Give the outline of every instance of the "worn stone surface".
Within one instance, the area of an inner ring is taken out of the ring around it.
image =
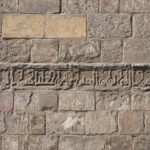
[[[36,91],[38,90],[29,91],[25,91],[19,90],[21,91],[16,91],[15,93],[14,100],[14,104],[15,110],[23,111],[28,110],[32,111],[37,110],[46,110],[51,109],[56,110],[57,108],[57,101],[58,97],[56,92],[54,91],[44,90]]]
[[[8,112],[5,116],[6,132],[6,134],[12,135],[15,134],[13,135],[18,134],[27,134],[28,132],[28,113],[26,112]]]
[[[4,112],[0,112],[0,134],[4,133],[6,131],[5,118],[6,113]]]
[[[107,111],[112,110],[130,110],[130,94],[126,92],[97,92],[96,95],[96,110],[104,111],[107,110]]]
[[[43,113],[39,113],[41,112],[36,113],[32,112],[34,113],[29,113],[29,133],[32,134],[37,134],[42,135],[40,134],[45,134],[45,130],[46,120],[46,115]]]
[[[18,144],[18,137],[14,136],[4,136],[2,140],[2,150],[18,150],[19,149]]]
[[[131,105],[132,103],[131,107],[132,105],[132,110],[150,110],[150,92],[145,92],[137,91],[133,91],[131,95]]]
[[[45,18],[41,15],[27,14],[5,14],[7,15],[3,15],[3,19],[2,26],[3,26],[2,30],[2,34],[3,38],[43,38],[43,32],[44,22]]]
[[[126,112],[120,112],[119,115],[118,120],[119,130],[120,134],[139,134],[143,132],[143,126],[144,128],[143,121],[143,113],[141,112],[135,112],[130,111]]]
[[[123,55],[122,42],[121,40],[108,40],[106,41],[102,41],[101,44],[101,60],[102,62],[111,63],[118,63],[122,62]]]
[[[58,42],[53,40],[33,40],[32,44],[31,53],[31,61],[35,63],[45,63],[43,62],[47,63],[49,62],[53,63],[58,62]]]
[[[150,137],[148,136],[139,136],[141,137],[136,137],[134,140],[134,150],[149,150],[150,148]]]
[[[10,13],[19,11],[18,10],[18,0],[1,0],[0,3],[0,12],[9,12]]]
[[[135,38],[149,38],[150,36],[150,27],[149,29],[150,23],[150,15],[148,14],[145,15],[141,14],[135,14],[134,17],[134,25],[133,23],[134,27],[133,30],[133,34]],[[150,2],[149,3],[150,5]]]
[[[85,130],[86,134],[97,134],[112,133],[116,131],[117,129],[116,117],[116,113],[114,112],[96,111],[98,112],[87,112],[85,115]]]
[[[8,111],[13,109],[13,92],[11,91],[4,91],[6,92],[2,91],[0,93],[0,111]]]
[[[126,39],[125,41],[124,39],[124,44],[123,48],[124,54],[123,62],[126,63],[146,63],[150,62],[149,60],[150,50],[150,44],[149,39]]]
[[[134,5],[132,0],[120,0],[120,12],[121,12],[125,13],[132,12],[134,8]]]
[[[119,0],[100,0],[100,12],[105,12],[103,13],[112,12],[118,12],[119,10]]]
[[[63,112],[56,112],[54,113],[47,113],[46,128],[47,134],[55,134],[53,133],[58,134],[84,134],[84,115],[81,113],[67,112],[61,113]]]
[[[150,5],[150,1],[148,0],[135,0],[134,3],[134,12],[150,12],[150,8],[149,10]]]
[[[60,1],[58,0],[41,0],[43,1],[37,0],[19,0],[19,11],[25,13],[58,13],[60,10]]]
[[[77,111],[78,109],[78,111],[82,110],[80,111],[87,110],[94,110],[95,108],[95,99],[94,92],[80,91],[67,91],[63,92],[60,92],[59,97],[59,110],[73,110]]]
[[[72,150],[92,150],[90,149],[95,150],[104,150],[105,145],[105,141],[103,137],[99,136],[89,137],[83,137],[85,138],[78,136],[63,136],[65,137],[61,137],[60,140],[59,144],[60,150],[67,150],[65,149]]]
[[[106,150],[132,150],[132,137],[128,136],[109,136],[108,138],[107,136],[106,143]]]
[[[85,38],[86,36],[86,17],[82,16],[74,15],[56,15],[52,16],[46,16],[46,21],[45,34],[45,38]]]
[[[1,37],[2,29],[2,15],[0,13],[0,35]]]
[[[62,12],[65,13],[73,14],[84,13],[84,14],[87,13],[98,13],[98,0],[91,0],[93,1],[89,0],[62,0]]]
[[[30,61],[30,41],[26,40],[4,40],[2,41],[1,39],[0,44],[0,61],[3,62],[15,63],[20,62],[25,63]]]
[[[116,14],[112,14],[108,13],[110,14],[92,14],[88,15],[87,28],[88,37],[95,38],[121,38],[130,37],[131,35],[131,21],[130,23],[131,16],[128,14],[120,14],[114,13]]]
[[[149,129],[150,123],[150,112],[146,112],[145,115],[145,132],[146,134],[150,134],[150,127]]]
[[[75,40],[62,40],[60,41],[59,54],[59,61],[62,62],[68,63],[69,62],[100,62],[101,60],[100,55],[101,57],[100,40],[83,40],[77,39]]]

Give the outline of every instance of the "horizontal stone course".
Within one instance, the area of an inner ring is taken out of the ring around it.
[[[38,14],[40,15],[28,14],[7,14],[3,16],[2,29],[2,37],[5,38],[52,38],[82,38],[86,37],[86,17],[79,15],[44,15]]]

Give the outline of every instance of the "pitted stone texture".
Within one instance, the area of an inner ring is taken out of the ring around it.
[[[33,40],[32,44],[31,53],[31,61],[35,63],[54,63],[58,62],[58,41],[52,40]]]
[[[27,134],[28,132],[28,113],[24,112],[8,112],[5,117],[7,118],[5,118],[6,124],[6,129],[7,127],[6,132],[6,134],[12,134],[10,135],[17,134]]]
[[[29,113],[29,133],[32,134],[37,134],[42,135],[40,134],[45,134],[45,130],[46,120],[46,115],[44,113],[38,112],[37,113],[33,112],[31,113]]]
[[[2,29],[2,17],[0,13],[0,35],[1,37]]]
[[[108,136],[106,140],[106,150],[132,150],[132,137],[128,136]]]
[[[133,10],[133,1],[131,0],[120,0],[120,12],[126,13],[134,11]]]
[[[148,14],[135,14],[133,20],[134,18],[134,23],[133,34],[135,38],[149,38],[150,36],[150,27],[149,29],[150,23],[150,15]],[[149,3],[150,5],[150,0]]]
[[[62,40],[60,41],[59,56],[59,61],[62,62],[68,63],[69,62],[100,62],[101,51],[100,48],[100,41],[98,40],[83,40],[78,39],[74,40]]]
[[[0,12],[17,12],[18,10],[18,0],[1,0],[0,3]]]
[[[150,112],[146,112],[145,115],[145,132],[146,134],[150,134]]]
[[[123,48],[124,54],[123,62],[126,63],[149,63],[150,61],[149,57],[150,53],[150,40],[148,39],[126,39],[125,41],[124,39],[124,44]]]
[[[149,150],[150,148],[150,136],[138,136],[140,137],[135,137],[134,140],[134,150]]]
[[[59,110],[72,110],[79,111],[90,110],[94,110],[95,108],[95,99],[94,92],[80,91],[63,91],[65,92],[60,92],[59,97]]]
[[[0,44],[2,44],[2,46],[0,46],[0,61],[3,62],[15,63],[19,62],[21,63],[25,63],[30,61],[30,41],[28,40],[2,40],[4,41],[0,41]]]
[[[78,14],[83,13],[81,14],[85,13],[83,14],[90,13],[98,13],[98,0],[62,0],[62,12],[65,13],[74,14]]]
[[[135,112],[130,111],[126,112],[120,112],[119,115],[118,119],[119,123],[118,122],[119,128],[120,135],[121,134],[139,134],[143,132],[143,113],[141,112]]]
[[[132,91],[131,98],[131,102],[132,110],[150,110],[150,92],[146,92],[136,91]]]
[[[134,0],[134,12],[150,12],[150,8],[149,10],[150,6],[150,1],[148,0]]]
[[[122,62],[123,55],[122,42],[121,40],[105,40],[107,41],[102,41],[101,44],[101,60],[102,62],[111,63],[117,63]]]
[[[51,136],[42,136],[38,135],[40,136],[36,135],[38,136],[29,136],[28,139],[28,149],[31,150],[57,150],[57,137]]]
[[[96,95],[96,110],[104,111],[105,110],[109,111],[110,110],[130,110],[130,94],[127,92],[97,92]]]
[[[0,112],[0,134],[4,133],[6,130],[5,118],[6,114],[5,112]],[[1,150],[1,149],[0,148],[0,150]]]
[[[46,16],[46,21],[45,34],[45,38],[82,38],[86,37],[86,17],[78,15],[52,15],[50,16]]]
[[[39,0],[19,0],[19,11],[25,13],[58,13],[60,10],[60,0],[41,0],[43,1]]]
[[[119,10],[119,0],[100,0],[100,12],[105,12],[103,13],[112,12],[118,12]]]
[[[88,37],[95,38],[121,38],[130,37],[131,35],[131,15],[127,14],[119,14],[115,13],[113,14],[89,14],[88,17],[87,24],[87,29]]]
[[[44,30],[43,32],[45,18],[41,15],[27,14],[7,14],[3,16],[2,29],[2,37],[5,38],[43,38],[43,36]]]
[[[97,111],[95,112],[87,112],[85,115],[85,130],[86,134],[97,134],[112,133],[116,131],[117,129],[116,117],[116,113],[114,112]]]
[[[60,138],[60,140],[59,144],[60,150],[104,150],[105,144],[105,142],[104,137],[99,136],[87,137],[83,137],[85,138],[78,136],[64,136]]]
[[[18,139],[18,137],[16,136],[4,136],[2,140],[2,150],[19,150]]]
[[[84,132],[84,115],[82,113],[66,112],[56,112],[52,113],[51,112],[47,113],[46,121],[46,125],[47,129],[46,128],[47,134],[55,134],[53,133],[58,134],[83,134]]]
[[[46,110],[51,109],[56,110],[57,108],[57,95],[55,91],[46,90],[36,91],[24,91],[20,90],[22,91],[17,91],[15,92],[14,101],[14,106],[15,110],[25,111],[26,110]]]
[[[13,109],[13,92],[11,91],[1,91],[0,94],[0,111],[8,111]]]

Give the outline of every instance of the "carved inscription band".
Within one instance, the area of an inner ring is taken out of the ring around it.
[[[81,65],[64,65],[60,64],[56,65],[52,64],[46,65],[29,65],[23,64],[11,65],[9,66],[1,63],[0,68],[0,83],[1,89],[3,89],[11,87],[11,86],[16,87],[30,87],[45,86],[49,87],[53,89],[68,89],[81,88],[102,90],[113,89],[123,89],[132,87],[143,88],[150,88],[150,66],[130,65],[87,65],[89,64]]]

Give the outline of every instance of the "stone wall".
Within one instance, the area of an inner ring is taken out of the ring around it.
[[[150,64],[150,24],[150,0],[0,0],[0,150],[150,150]]]

